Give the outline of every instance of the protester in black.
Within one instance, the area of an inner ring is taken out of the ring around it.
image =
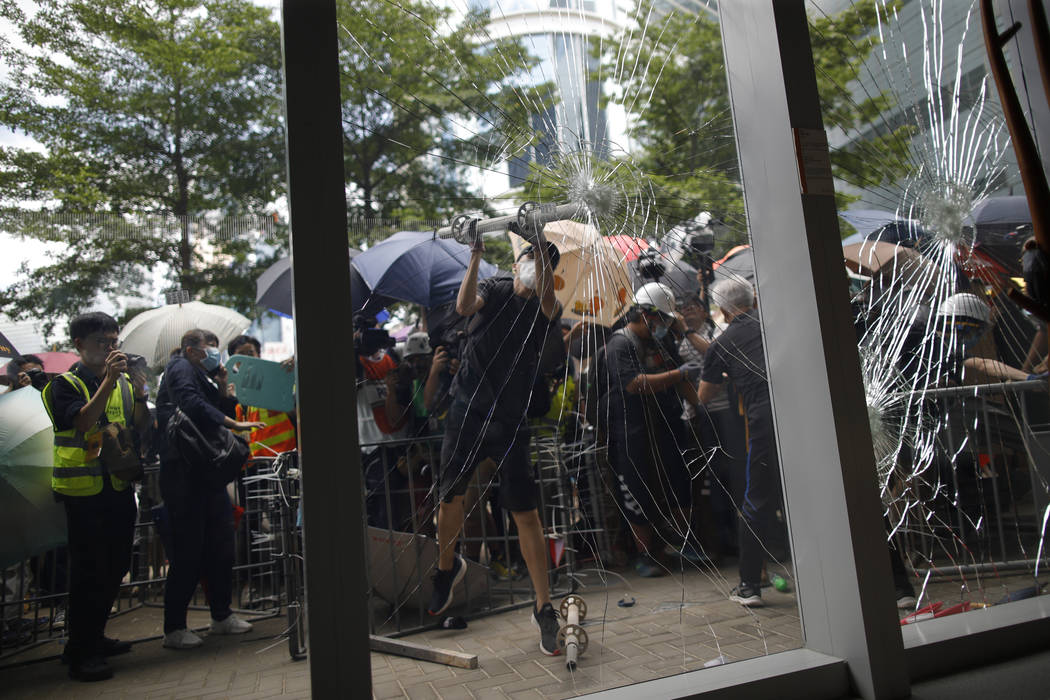
[[[739,567],[740,583],[731,594],[731,600],[749,607],[761,607],[761,572],[765,557],[763,540],[773,519],[779,499],[779,465],[774,432],[761,327],[754,311],[754,290],[749,282],[728,278],[717,283],[711,289],[712,301],[718,304],[729,325],[710,345],[705,356],[699,395],[700,401],[706,404],[717,396],[719,387],[727,376],[732,381],[745,406],[748,430],[748,445],[743,498],[740,508],[741,520],[739,524]]]
[[[679,391],[698,379],[701,367],[699,363],[682,363],[676,351],[662,342],[670,333],[671,327],[680,322],[675,315],[675,298],[670,288],[652,281],[635,292],[634,304],[627,317],[628,323],[607,340],[597,379],[599,396],[598,421],[608,439],[609,461],[619,481],[620,508],[631,528],[639,553],[634,568],[643,577],[661,576],[664,569],[655,556],[653,522],[663,520],[657,502],[666,503],[669,509],[668,530],[674,534],[673,549],[689,561],[698,562],[701,558],[698,546],[691,535],[692,485],[683,454],[687,444],[680,397],[684,394],[696,402],[695,390]]]
[[[167,513],[167,524],[170,534],[165,543],[170,566],[165,586],[164,625],[164,647],[176,649],[199,647],[204,641],[186,627],[187,607],[203,574],[208,583],[208,600],[212,618],[210,634],[237,634],[250,631],[253,627],[232,613],[232,569],[234,561],[234,536],[231,504],[225,485],[210,484],[202,473],[211,465],[187,464],[166,438],[166,426],[178,406],[205,435],[222,425],[238,432],[264,427],[264,423],[238,422],[221,411],[226,393],[209,378],[208,374],[219,369],[218,339],[206,331],[190,330],[182,336],[179,353],[167,364],[157,397],[158,434],[161,463],[160,486]]]
[[[497,463],[501,505],[511,512],[519,531],[521,548],[537,598],[532,620],[541,630],[540,650],[547,655],[559,654],[557,614],[550,603],[546,550],[537,505],[536,475],[528,455],[529,431],[526,411],[538,369],[538,360],[551,323],[557,323],[562,310],[554,295],[553,269],[557,266],[558,249],[541,238],[540,244],[521,252],[514,279],[490,279],[478,284],[477,276],[484,245],[480,240],[473,246],[470,262],[459,292],[456,309],[461,316],[473,315],[452,388],[453,402],[448,415],[442,450],[439,490],[441,499],[438,516],[440,557],[434,583],[434,593],[428,612],[437,616],[451,604],[454,588],[465,573],[466,563],[453,551],[464,520],[464,494],[478,463],[488,457]]]

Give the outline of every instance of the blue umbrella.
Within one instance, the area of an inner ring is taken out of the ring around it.
[[[896,215],[887,211],[872,209],[860,209],[849,211],[839,212],[839,217],[847,222],[856,230],[855,234],[843,241],[844,245],[851,243],[860,242],[866,239],[869,234],[898,219]]]
[[[257,305],[289,318],[292,316],[291,261],[286,257],[278,260],[265,271],[257,280]],[[368,287],[356,269],[351,266],[351,298],[355,312],[367,306],[370,311],[381,308],[391,301],[372,294]],[[358,255],[361,251],[350,249],[350,258]]]
[[[453,240],[438,238],[431,232],[399,232],[354,257],[351,263],[371,289],[373,294],[415,303],[427,308],[454,300],[470,259],[470,248]],[[500,272],[495,265],[482,261],[479,272],[479,280],[494,276]]]

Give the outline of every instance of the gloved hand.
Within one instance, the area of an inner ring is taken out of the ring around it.
[[[699,381],[702,368],[702,366],[699,362],[691,361],[681,365],[678,369],[682,374],[683,378],[687,379],[690,383],[695,384]]]

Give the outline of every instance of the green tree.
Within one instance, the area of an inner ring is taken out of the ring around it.
[[[723,248],[745,241],[744,212],[719,25],[709,14],[670,13],[656,19],[645,2],[633,14],[620,42],[606,43],[601,71],[619,85],[609,99],[625,108],[630,121],[630,135],[641,147],[635,158],[661,192],[662,216],[673,224],[706,209],[737,233],[721,243]],[[856,97],[849,89],[875,45],[870,35],[877,21],[875,0],[859,0],[836,15],[811,18],[811,36],[825,127],[854,135],[871,128],[875,135],[831,152],[834,176],[860,188],[881,187],[908,173],[908,126],[879,131],[879,115],[892,105],[892,96],[886,93]],[[840,207],[855,198],[839,194]]]
[[[421,0],[392,3],[381,0],[340,3],[344,153],[350,216],[362,219],[446,219],[456,213],[485,208],[484,200],[469,182],[468,169],[481,169],[518,152],[535,139],[528,114],[544,107],[545,86],[522,87],[522,78],[536,63],[519,42],[510,39],[492,40],[484,30],[487,12],[470,13],[454,26],[452,10]]]
[[[89,307],[98,293],[125,293],[159,265],[169,265],[179,286],[205,299],[220,299],[249,312],[254,290],[245,290],[242,278],[260,264],[245,240],[216,240],[207,258],[192,241],[193,218],[206,214],[228,216],[258,213],[282,191],[283,135],[281,122],[279,29],[267,10],[244,0],[36,0],[36,12],[28,17],[16,3],[3,3],[0,15],[17,27],[24,49],[10,43],[0,44],[0,60],[6,76],[0,86],[0,123],[41,143],[43,150],[8,148],[0,150],[0,200],[5,206],[4,229],[21,235],[64,240],[69,246],[48,264],[0,292],[0,302],[10,314],[50,319]],[[42,203],[49,212],[106,214],[100,219],[70,216],[66,221],[25,216],[18,208],[30,202]],[[147,216],[175,217],[174,235],[157,235]],[[121,234],[107,235],[116,226]]]

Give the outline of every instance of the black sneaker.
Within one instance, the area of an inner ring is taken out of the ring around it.
[[[102,656],[107,657],[129,653],[132,649],[132,644],[129,642],[111,638],[103,637],[101,646]]]
[[[94,656],[83,659],[70,661],[69,671],[69,675],[71,679],[87,682],[91,682],[107,680],[113,677],[113,670],[101,656]]]
[[[648,578],[653,577],[660,577],[664,575],[664,569],[654,557],[647,553],[644,553],[639,555],[634,564],[634,569],[639,576]]]
[[[761,596],[760,586],[748,584],[742,581],[739,585],[731,591],[730,600],[738,603],[745,607],[762,607],[764,603]]]
[[[452,601],[454,588],[464,577],[466,569],[465,561],[458,555],[455,556],[452,569],[448,571],[436,569],[433,579],[433,591],[428,613],[433,616],[439,615],[449,607]]]
[[[559,614],[550,603],[545,603],[539,611],[533,611],[532,622],[540,631],[541,635],[539,647],[542,653],[549,656],[559,655],[562,651],[558,644],[558,634],[560,630]]]
[[[895,592],[896,603],[898,610],[914,610],[917,604],[917,600],[914,593],[914,589],[909,586],[905,588],[897,588]]]

